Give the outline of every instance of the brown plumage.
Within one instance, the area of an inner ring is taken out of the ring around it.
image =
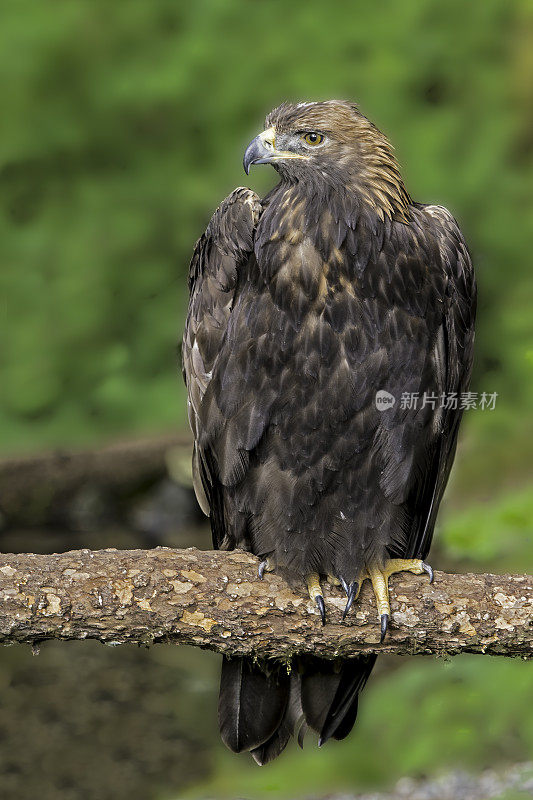
[[[440,407],[441,395],[464,391],[468,384],[474,339],[475,285],[468,250],[455,220],[445,208],[411,202],[388,140],[351,103],[330,102],[281,105],[266,118],[266,131],[252,142],[245,155],[245,170],[253,163],[272,163],[281,180],[262,201],[251,189],[236,189],[220,206],[196,246],[190,269],[190,303],[183,343],[183,361],[194,441],[193,472],[198,501],[210,516],[215,548],[248,548],[293,582],[301,584],[312,574],[337,576],[352,600],[361,581],[374,570],[385,571],[390,558],[423,559],[428,554],[439,504],[454,456],[461,410]],[[282,751],[290,735],[308,725],[324,740],[346,736],[355,721],[358,695],[373,667],[374,656],[334,664],[311,658],[294,664],[290,679],[281,665],[224,661],[219,709],[222,737],[234,751],[250,750],[260,764]],[[440,401],[415,409],[402,408],[402,393],[436,394]],[[374,397],[379,389],[392,393],[397,402],[385,410],[377,409]],[[389,613],[381,614],[385,632]]]

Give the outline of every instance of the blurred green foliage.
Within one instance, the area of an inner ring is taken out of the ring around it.
[[[504,763],[511,764],[529,760],[533,749],[533,725],[524,708],[533,702],[533,689],[530,672],[521,663],[495,658],[487,667],[480,656],[463,656],[448,662],[420,658],[410,661],[408,667],[389,672],[371,681],[361,700],[357,723],[350,737],[339,743],[333,742],[318,750],[313,736],[306,737],[303,753],[294,744],[275,762],[260,771],[250,759],[233,755],[219,746],[217,768],[213,777],[187,793],[185,797],[234,798],[273,798],[324,797],[335,791],[350,790],[362,791],[389,786],[404,776],[419,778],[455,768],[463,768],[475,772]],[[494,695],[497,691],[504,693],[504,699]]]
[[[265,113],[283,99],[342,97],[353,99],[393,140],[414,198],[446,204],[460,220],[474,255],[481,287],[475,389],[500,392],[495,414],[470,412],[466,427],[475,434],[471,463],[477,472],[481,438],[498,458],[514,449],[523,453],[524,429],[533,427],[523,412],[533,401],[531,315],[533,292],[529,256],[533,227],[533,84],[533,24],[530,0],[486,0],[482,3],[383,0],[379,5],[338,0],[326,4],[203,0],[194,3],[85,0],[23,1],[3,6],[0,33],[2,124],[0,139],[0,255],[2,290],[7,309],[7,335],[2,336],[0,438],[3,451],[102,439],[112,435],[184,425],[184,389],[177,373],[175,349],[185,320],[187,264],[195,241],[218,202],[245,179],[240,162],[245,144],[261,128]],[[263,190],[274,180],[274,171],[263,169],[249,177],[254,187]],[[514,452],[513,463],[527,463]]]
[[[447,519],[438,540],[447,558],[475,571],[520,572],[533,569],[533,493],[529,487],[511,492],[490,502],[481,503],[477,502]]]
[[[531,245],[533,233],[533,11],[530,0],[446,0],[304,2],[213,0],[180,3],[173,0],[51,0],[40,2],[3,3],[0,30],[0,284],[7,325],[0,344],[0,448],[4,452],[92,442],[113,436],[185,426],[185,394],[177,368],[176,345],[184,323],[188,261],[194,244],[220,200],[245,180],[261,192],[273,183],[275,173],[265,168],[245,179],[240,162],[246,142],[260,130],[265,113],[283,99],[352,98],[394,141],[410,193],[418,200],[445,203],[461,222],[476,264],[480,293],[474,391],[499,392],[495,411],[467,411],[441,542],[445,560],[482,569],[527,571],[533,563],[530,441],[532,436],[533,364]],[[475,768],[529,757],[533,749],[531,679],[522,663],[474,658],[443,664],[419,660],[370,685],[363,699],[361,718],[354,735],[341,745],[291,751],[265,771],[218,749],[220,767],[208,788],[212,795],[289,796],[346,786],[384,785],[402,774],[432,773],[444,766],[460,764]],[[206,720],[206,735],[215,737],[214,720]]]

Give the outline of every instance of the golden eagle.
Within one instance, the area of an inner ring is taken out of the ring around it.
[[[246,174],[253,164],[273,164],[281,179],[263,200],[247,188],[238,188],[219,206],[195,248],[189,275],[190,301],[183,342],[183,361],[194,442],[193,467],[195,489],[201,507],[210,518],[215,549],[245,548],[261,558],[260,577],[265,569],[277,570],[291,581],[305,582],[326,622],[320,579],[330,575],[347,592],[346,615],[357,596],[362,580],[371,579],[384,639],[390,615],[387,577],[400,570],[433,574],[426,563],[440,500],[453,462],[461,413],[457,399],[468,386],[474,341],[475,283],[469,252],[455,219],[444,207],[412,202],[387,138],[350,102],[283,103],[267,116],[265,130],[250,143],[243,158]],[[299,659],[288,674],[285,666],[242,659],[223,660],[218,717],[223,741],[235,752],[249,751],[260,765],[279,755],[292,734],[300,739],[307,726],[319,733],[319,743],[347,736],[356,719],[358,696],[374,666],[375,656],[362,656],[336,663],[313,657]],[[377,392],[389,402],[376,403]]]

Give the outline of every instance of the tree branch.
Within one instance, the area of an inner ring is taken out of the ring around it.
[[[301,591],[291,589],[278,575],[267,574],[262,582],[257,578],[257,558],[245,552],[212,552],[161,548],[145,551],[75,551],[57,555],[2,555],[0,575],[0,641],[5,643],[94,638],[108,644],[171,642],[202,647],[228,654],[289,659],[296,654],[311,653],[329,658],[372,652],[448,655],[464,652],[529,657],[533,654],[533,577],[524,575],[463,574],[455,575],[436,572],[433,586],[425,578],[403,573],[391,579],[392,628],[384,644],[380,645],[375,603],[367,581],[345,624],[340,621],[345,598],[339,589],[324,586],[328,624],[322,628],[316,607]]]
[[[163,478],[169,471],[169,456],[182,452],[188,468],[190,463],[191,441],[190,433],[178,435],[113,443],[94,450],[82,451],[57,451],[42,454],[0,459],[0,510],[4,525],[12,528],[51,524],[64,524],[64,516],[73,498],[88,487],[99,488],[115,498],[127,497]]]

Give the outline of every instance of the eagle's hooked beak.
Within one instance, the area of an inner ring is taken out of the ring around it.
[[[271,163],[273,157],[276,152],[275,147],[275,129],[271,127],[260,134],[251,141],[245,152],[243,160],[243,164],[246,174],[249,174],[250,168],[253,164],[260,164]]]
[[[269,164],[284,159],[305,159],[306,157],[293,152],[277,150],[275,144],[275,129],[271,127],[260,134],[251,141],[245,152],[243,160],[243,164],[246,174],[249,174],[250,167],[255,164]]]

